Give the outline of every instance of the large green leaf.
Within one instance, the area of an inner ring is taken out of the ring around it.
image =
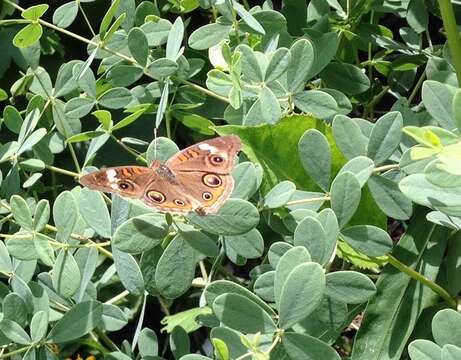
[[[384,269],[376,285],[377,289],[376,296],[371,299],[366,310],[362,324],[356,338],[352,356],[352,360],[399,359],[412,332],[418,318],[422,310],[438,301],[437,295],[429,288],[388,264]],[[448,230],[427,222],[425,217],[426,213],[423,209],[419,208],[411,220],[406,233],[400,240],[393,253],[394,257],[432,281],[437,277],[447,241]]]
[[[278,183],[285,180],[292,181],[298,190],[319,191],[318,187],[314,182],[305,172],[298,154],[298,144],[302,135],[309,129],[317,129],[325,135],[331,150],[332,175],[335,175],[346,161],[338,149],[333,138],[331,128],[321,121],[305,115],[297,115],[283,118],[276,125],[245,126],[231,125],[215,127],[216,131],[221,135],[235,134],[241,138],[243,145],[242,149],[251,161],[260,164],[264,172],[263,182],[261,188],[263,194],[265,194]],[[350,224],[369,224],[385,228],[386,224],[386,219],[383,213],[377,208],[368,191],[364,190],[359,208],[352,219]]]

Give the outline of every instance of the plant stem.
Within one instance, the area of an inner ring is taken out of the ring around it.
[[[9,352],[6,354],[2,354],[0,357],[0,359],[4,359],[15,355],[20,354],[29,350],[32,346],[26,346],[21,348],[20,348],[16,350]]]
[[[424,70],[423,72],[418,80],[417,84],[415,86],[412,91],[412,92],[408,98],[408,104],[412,104],[411,103],[421,87],[423,83],[426,78],[426,73]]]
[[[182,82],[196,89],[205,94],[213,97],[229,104],[230,102],[228,98],[221,96],[201,86],[186,80],[183,80]]]
[[[418,281],[427,286],[431,289],[446,301],[451,307],[456,309],[458,304],[456,299],[452,298],[450,294],[444,289],[434,282],[430,280],[423,275],[419,273],[413,269],[404,264],[391,255],[389,253],[388,257],[388,262],[393,266],[406,274],[410,277]]]
[[[373,169],[373,173],[377,173],[384,172],[390,170],[399,169],[399,164],[388,164],[390,165],[385,165],[378,167],[377,167]]]
[[[130,294],[128,290],[124,290],[124,291],[110,299],[105,302],[105,304],[113,304],[121,300]]]
[[[452,5],[450,0],[438,0],[438,2],[447,38],[449,48],[452,58],[453,66],[454,66],[458,81],[458,84],[461,85],[461,43],[454,13]]]
[[[290,201],[286,203],[287,206],[294,205],[303,204],[312,202],[327,201],[328,201],[332,198],[329,196],[323,196],[325,197],[320,197],[303,199]]]
[[[111,138],[125,150],[131,154],[132,155],[136,157],[136,159],[140,159],[143,163],[147,164],[147,160],[142,156],[135,151],[129,147],[116,137],[112,134],[111,133]]]
[[[50,165],[45,165],[45,168],[53,172],[62,174],[68,176],[76,178],[80,177],[78,173],[67,170]]]

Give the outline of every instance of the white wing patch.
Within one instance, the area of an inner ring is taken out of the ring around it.
[[[106,177],[108,181],[108,182],[112,183],[116,182],[117,178],[117,174],[116,170],[112,169],[106,171]]]
[[[202,150],[206,151],[210,151],[213,154],[219,151],[216,147],[212,146],[207,143],[202,143],[204,144],[199,144],[198,147]]]

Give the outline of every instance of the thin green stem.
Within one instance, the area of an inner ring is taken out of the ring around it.
[[[329,196],[325,196],[323,197],[309,198],[296,200],[290,201],[286,203],[287,206],[294,205],[309,203],[314,202],[324,201],[328,201],[332,198]]]
[[[93,36],[93,37],[97,35],[96,34],[92,27],[92,26],[84,10],[81,5],[81,3],[82,2],[78,1],[78,5],[80,12],[81,12],[84,19],[89,29]]]
[[[135,158],[140,160],[144,163],[147,164],[147,160],[141,155],[129,147],[116,137],[112,134],[111,133],[111,138],[125,150],[135,157]]]
[[[124,290],[124,291],[120,293],[112,298],[106,301],[105,304],[112,304],[116,303],[121,300],[125,298],[125,297],[129,295],[129,291],[128,290]]]
[[[426,78],[426,73],[424,70],[423,72],[418,80],[418,81],[412,91],[412,92],[408,98],[408,104],[412,104],[411,103],[421,87],[423,83]]]
[[[114,342],[101,330],[97,328],[96,327],[93,331],[97,336],[103,342],[107,345],[107,347],[113,351],[118,351],[120,350]]]
[[[182,83],[186,84],[196,89],[205,94],[213,97],[229,104],[230,102],[228,98],[224,97],[214,93],[211,91],[201,86],[186,80],[183,80]]]
[[[0,357],[0,359],[5,359],[10,357],[16,355],[23,353],[29,350],[32,346],[31,344],[30,346],[26,346],[13,351],[9,352],[6,354],[2,354]]]
[[[79,173],[81,172],[81,168],[78,162],[78,160],[76,154],[72,145],[72,144],[69,143],[68,145],[70,153],[77,171]]]
[[[438,0],[438,2],[443,22],[452,59],[452,62],[457,76],[458,82],[461,86],[461,43],[457,26],[454,11],[450,0]]]
[[[373,173],[379,173],[384,172],[390,170],[399,169],[399,164],[388,164],[390,165],[385,165],[378,167],[377,167],[373,169]]]
[[[420,282],[425,285],[431,289],[446,301],[451,307],[456,309],[458,304],[456,299],[452,298],[450,294],[443,288],[423,275],[419,273],[413,269],[404,264],[397,259],[391,255],[388,255],[388,262],[393,266],[406,274],[410,277]]]
[[[53,172],[58,173],[75,178],[79,178],[79,174],[78,173],[67,170],[53,166],[49,165],[45,165],[45,168]]]

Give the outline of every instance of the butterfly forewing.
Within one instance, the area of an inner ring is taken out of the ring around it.
[[[126,197],[137,198],[141,198],[143,194],[145,186],[155,177],[155,173],[151,168],[138,166],[126,166],[124,167],[117,167],[109,168],[87,174],[80,178],[80,183],[85,186],[91,189],[106,192],[116,193]]]
[[[240,151],[241,143],[239,137],[232,135],[216,138],[204,141],[191,146],[181,151],[168,160],[166,164],[173,172],[181,171],[200,171],[217,173],[222,174],[229,174],[233,168],[236,154]]]

